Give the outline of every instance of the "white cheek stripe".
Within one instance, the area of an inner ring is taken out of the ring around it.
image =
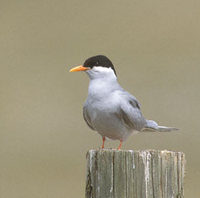
[[[94,66],[92,69],[92,70],[102,72],[111,72],[112,71],[113,72],[112,68],[110,66],[109,68],[105,67],[98,66]]]

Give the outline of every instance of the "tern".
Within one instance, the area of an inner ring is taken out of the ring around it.
[[[88,75],[90,80],[88,90],[88,96],[85,103],[83,107],[83,116],[85,121],[90,128],[95,131],[99,133],[102,137],[103,142],[101,148],[103,149],[106,138],[121,141],[117,149],[120,150],[123,142],[132,134],[136,134],[139,132],[153,131],[154,132],[169,132],[178,129],[173,127],[160,126],[154,121],[145,119],[142,114],[140,105],[136,98],[128,92],[123,89],[118,82],[116,72],[113,64],[110,59],[103,55],[99,55],[88,58],[83,65],[78,66],[71,69],[70,72],[84,71]]]

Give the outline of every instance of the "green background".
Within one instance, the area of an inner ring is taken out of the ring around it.
[[[185,197],[199,197],[200,193],[200,160],[199,156],[200,140],[199,122],[200,112],[200,82],[199,78],[200,68],[200,13],[200,2],[196,0],[141,1],[103,0],[99,1],[91,0],[80,1],[76,0],[57,1],[37,0],[31,1],[27,0],[9,1],[0,0],[0,141],[0,198],[49,198],[84,197],[86,160],[85,156],[88,149],[97,148],[101,145],[101,137],[87,127],[82,117],[82,106],[87,96],[88,77],[82,72],[76,73],[68,73],[71,67],[82,64],[86,58],[99,54],[107,55],[113,62],[116,68],[120,84],[127,90],[136,96],[141,104],[143,113],[146,118],[158,121],[161,125],[174,126],[180,128],[179,132],[161,134],[151,133],[132,136],[123,144],[123,149],[165,149],[185,152],[187,160],[185,188]],[[106,148],[117,147],[118,142],[106,141]]]

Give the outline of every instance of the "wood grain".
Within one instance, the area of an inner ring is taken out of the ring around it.
[[[124,150],[101,149],[99,150],[90,150],[87,154],[86,192],[85,195],[86,198],[184,198],[184,192],[183,183],[184,181],[184,173],[185,157],[184,153],[180,152],[167,151],[147,150],[142,151]]]

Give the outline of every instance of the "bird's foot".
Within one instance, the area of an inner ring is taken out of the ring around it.
[[[106,138],[104,137],[101,139],[103,140],[102,147],[100,148],[104,149],[104,145]]]
[[[118,150],[120,150],[122,145],[122,140],[120,140],[120,143],[117,149]]]

